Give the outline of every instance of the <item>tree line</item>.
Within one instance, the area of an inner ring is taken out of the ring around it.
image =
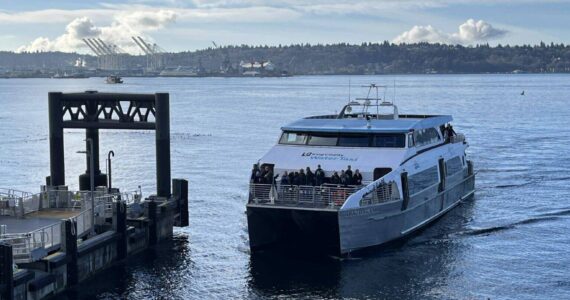
[[[212,47],[206,49],[163,54],[166,65],[171,67],[184,66],[200,68],[208,72],[215,72],[222,67],[237,68],[241,61],[270,61],[278,68],[294,75],[353,74],[395,74],[428,73],[498,73],[521,72],[535,73],[570,72],[570,45],[552,43],[548,44],[542,42],[537,45],[502,45],[490,46],[486,44],[471,46],[441,44],[435,43],[395,44],[385,41],[381,43],[363,43],[359,45],[343,43],[333,44],[300,44],[271,46],[263,45],[255,46],[247,45]],[[93,56],[74,53],[50,52],[19,53],[9,52],[0,52],[0,68],[8,69],[21,68],[62,68],[73,65],[78,58],[82,58],[91,66],[96,66],[97,58]],[[129,68],[145,66],[145,57],[126,55],[125,59]]]

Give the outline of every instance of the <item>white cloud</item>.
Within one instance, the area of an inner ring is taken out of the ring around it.
[[[430,25],[424,26],[420,26],[416,25],[409,30],[404,32],[395,38],[392,42],[399,43],[414,43],[421,42],[436,43],[459,44],[467,45],[482,42],[486,42],[492,39],[500,38],[506,35],[507,31],[502,29],[495,28],[490,24],[482,20],[476,21],[474,19],[470,19],[459,26],[458,32],[454,33],[446,33],[435,28]]]
[[[17,49],[18,52],[29,51],[55,51],[72,52],[80,50],[87,47],[81,40],[85,38],[99,38],[105,41],[116,45],[128,52],[133,52],[137,51],[136,46],[131,41],[131,36],[137,35],[145,35],[145,33],[159,30],[176,21],[176,15],[173,11],[165,10],[158,10],[156,11],[138,11],[127,13],[126,12],[114,15],[114,21],[108,26],[96,26],[90,18],[86,17],[79,17],[70,22],[66,27],[65,32],[61,35],[51,40],[45,37],[39,37],[27,45],[22,46]]]

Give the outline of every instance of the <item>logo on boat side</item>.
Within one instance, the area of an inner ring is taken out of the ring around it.
[[[308,157],[309,159],[316,160],[324,160],[337,161],[341,161],[354,162],[358,160],[358,158],[354,157],[348,157],[343,154],[331,153],[323,153],[307,152],[303,152],[301,156],[304,157]]]

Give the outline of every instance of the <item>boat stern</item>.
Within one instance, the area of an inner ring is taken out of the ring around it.
[[[294,207],[278,206],[274,205],[270,206],[251,203],[247,205],[247,215],[250,249],[254,252],[264,249],[273,249],[288,250],[306,252],[321,252],[333,255],[340,255],[340,245],[338,215],[338,209],[311,209]]]

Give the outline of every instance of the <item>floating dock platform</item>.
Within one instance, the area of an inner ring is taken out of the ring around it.
[[[52,297],[87,280],[93,275],[132,254],[146,249],[172,236],[173,227],[185,227],[189,225],[188,208],[188,182],[183,179],[171,179],[170,168],[170,146],[169,95],[165,93],[149,94],[121,94],[89,91],[84,93],[49,93],[50,174],[38,194],[8,189],[0,189],[0,300],[23,299],[37,300]],[[99,129],[119,129],[156,130],[156,194],[143,199],[140,191],[126,193],[112,187],[111,176],[101,173],[99,166]],[[79,191],[69,191],[65,183],[65,176],[63,132],[64,128],[86,129],[86,173],[79,176]]]

